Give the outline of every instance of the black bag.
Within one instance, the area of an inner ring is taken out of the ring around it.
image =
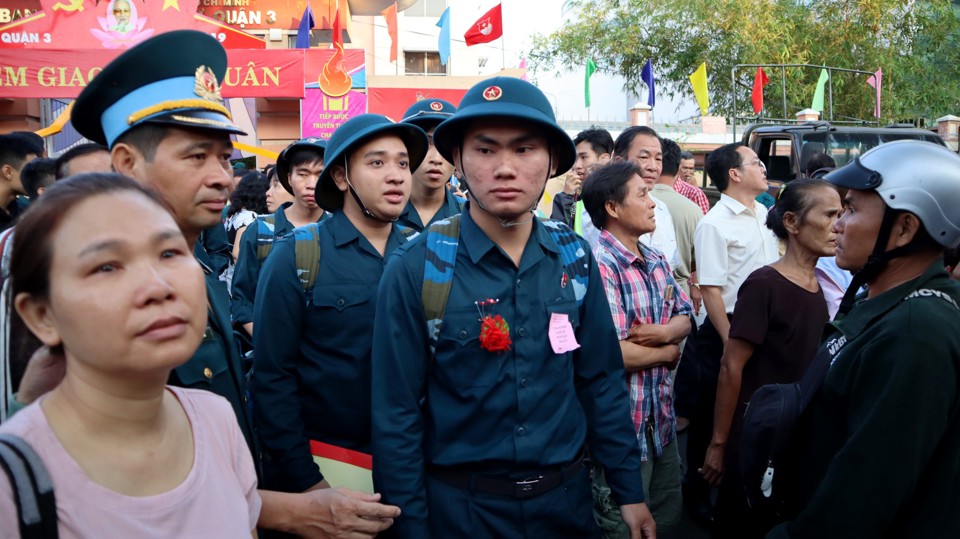
[[[9,479],[16,503],[19,523],[20,539],[58,539],[58,521],[52,479],[39,456],[23,439],[9,434],[0,434],[0,465]]]
[[[791,463],[786,451],[791,444],[796,424],[823,381],[834,358],[846,342],[846,338],[841,335],[822,346],[800,381],[795,383],[762,385],[753,393],[745,411],[740,449],[741,479],[747,501],[752,510],[760,510],[780,515],[786,502],[782,486],[792,470],[788,469]],[[774,479],[780,477],[776,490]]]

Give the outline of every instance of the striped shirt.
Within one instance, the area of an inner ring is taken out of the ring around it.
[[[692,185],[681,179],[677,178],[674,183],[674,190],[697,204],[705,214],[709,211],[710,207],[707,197],[702,189]]]
[[[642,257],[636,256],[604,229],[594,250],[616,330],[620,339],[625,340],[631,327],[642,324],[665,324],[674,316],[692,314],[692,307],[687,296],[677,284],[662,253],[641,243],[637,243]],[[672,381],[669,370],[664,365],[626,373],[630,402],[630,411],[644,461],[648,459],[649,450],[644,432],[644,423],[651,430],[654,456],[661,456],[664,447],[674,439],[676,425],[672,396]],[[673,301],[666,300],[668,286],[673,288]]]

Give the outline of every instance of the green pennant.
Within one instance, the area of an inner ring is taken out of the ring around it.
[[[824,112],[824,96],[826,83],[829,79],[828,71],[824,67],[820,74],[812,103],[810,108],[817,111]]]
[[[589,108],[591,105],[591,100],[590,81],[591,77],[596,70],[597,66],[592,59],[588,59],[586,64],[585,79],[585,89],[584,93],[585,103],[585,107]]]

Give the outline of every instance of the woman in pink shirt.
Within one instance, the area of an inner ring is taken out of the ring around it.
[[[52,476],[56,498],[60,537],[171,537],[238,538],[252,534],[260,511],[254,466],[231,408],[226,400],[204,391],[166,387],[169,371],[189,359],[205,335],[207,306],[203,275],[176,223],[155,196],[124,176],[112,174],[86,174],[55,184],[28,210],[16,228],[11,267],[14,307],[29,328],[43,343],[66,356],[66,374],[60,385],[0,427],[0,431],[22,437],[38,452]],[[17,509],[7,477],[0,473],[0,537],[18,537]]]

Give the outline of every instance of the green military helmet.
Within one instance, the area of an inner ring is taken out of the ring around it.
[[[480,119],[505,119],[513,123],[522,122],[532,123],[543,129],[552,151],[557,157],[555,176],[568,171],[576,161],[576,149],[570,136],[557,124],[553,109],[545,95],[535,86],[518,78],[508,77],[496,77],[478,83],[467,91],[454,115],[441,123],[434,131],[434,142],[441,155],[449,162],[453,163],[453,149],[462,144],[464,132],[472,121]]]
[[[79,133],[92,141],[111,147],[119,137],[132,128],[145,123],[168,125],[186,128],[225,131],[229,133],[246,134],[234,124],[219,90],[227,67],[226,51],[216,39],[205,33],[192,30],[176,30],[157,35],[128,50],[107,65],[78,96],[71,113],[71,122]]]
[[[290,159],[297,151],[304,150],[311,150],[317,153],[319,159],[323,161],[327,142],[319,138],[310,137],[296,141],[287,146],[279,155],[277,159],[276,166],[279,182],[288,193],[293,194],[292,188],[289,182],[290,164]]]
[[[428,149],[428,138],[422,129],[412,124],[394,123],[385,116],[377,114],[362,114],[347,121],[336,130],[328,141],[324,155],[325,167],[318,180],[315,192],[317,202],[325,211],[339,211],[343,206],[343,194],[336,186],[332,177],[332,166],[347,158],[351,151],[372,139],[387,135],[394,135],[399,137],[407,148],[410,170],[414,171],[424,159]]]
[[[453,104],[441,99],[424,99],[415,103],[407,109],[401,122],[417,125],[426,131],[453,116],[457,109]]]

